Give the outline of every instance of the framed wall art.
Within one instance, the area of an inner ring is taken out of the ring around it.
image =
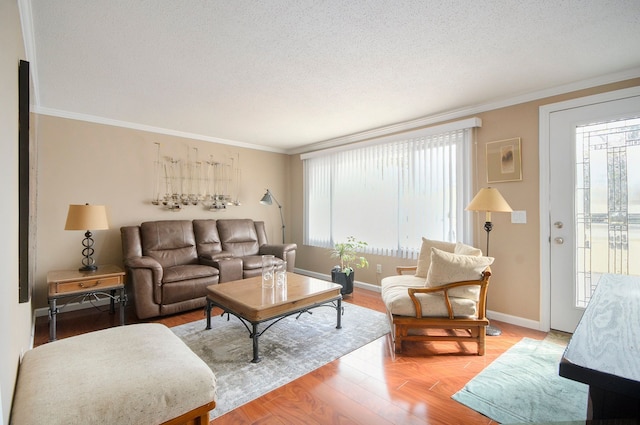
[[[487,181],[489,183],[517,181],[522,181],[521,150],[521,138],[513,138],[499,141],[486,143],[486,159]]]

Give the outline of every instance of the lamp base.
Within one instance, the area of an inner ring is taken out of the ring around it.
[[[93,272],[97,270],[99,268],[95,265],[86,265],[78,269],[79,271],[84,272]]]
[[[486,335],[489,336],[500,336],[502,333],[500,329],[491,325],[490,325],[486,327]]]

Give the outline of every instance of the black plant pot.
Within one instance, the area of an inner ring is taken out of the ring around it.
[[[334,267],[331,271],[332,282],[340,284],[342,286],[341,293],[342,295],[349,294],[353,293],[354,282],[354,278],[355,272],[353,271],[348,275],[341,271],[340,267]]]

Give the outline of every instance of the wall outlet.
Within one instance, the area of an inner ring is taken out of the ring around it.
[[[526,211],[522,210],[524,211],[513,211],[511,214],[511,222],[514,224],[526,224],[527,222]]]
[[[381,264],[377,264],[376,267],[376,272],[378,273],[382,273],[382,266]]]

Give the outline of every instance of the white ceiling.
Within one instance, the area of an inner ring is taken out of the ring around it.
[[[525,95],[614,75],[619,78],[640,76],[640,1],[636,0],[414,0],[230,0],[19,0],[25,32],[27,58],[31,61],[35,87],[33,99],[36,112],[180,134],[201,139],[290,152],[300,151],[304,146],[402,122],[448,114]]]

